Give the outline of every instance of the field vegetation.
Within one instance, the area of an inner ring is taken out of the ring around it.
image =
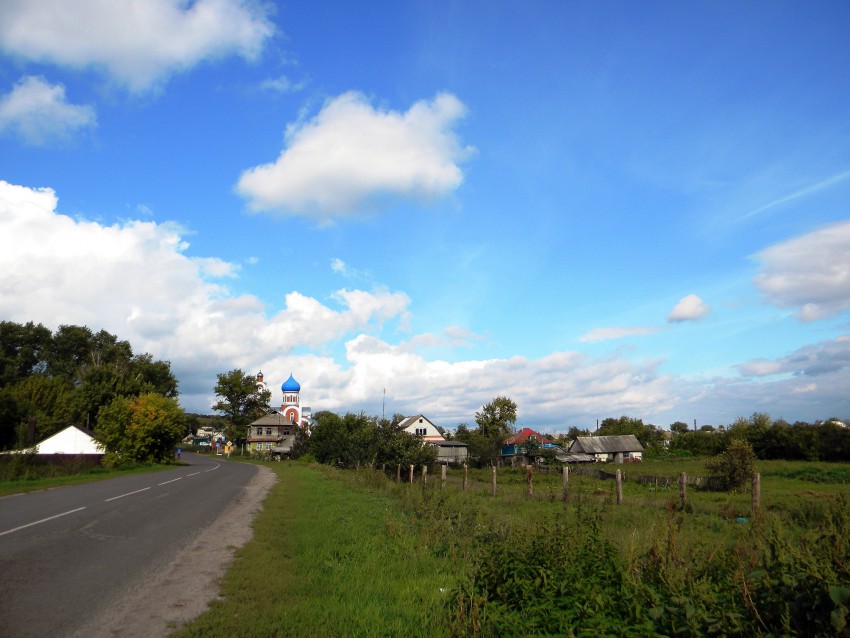
[[[419,471],[413,484],[395,482],[395,471],[345,470],[304,463],[270,463],[280,478],[255,523],[255,539],[242,549],[223,582],[222,599],[178,636],[259,636],[264,635],[409,636],[846,636],[850,593],[850,506],[846,480],[850,464],[756,461],[756,471],[763,472],[762,510],[754,516],[746,488],[735,493],[687,490],[687,508],[679,505],[677,488],[637,483],[638,474],[678,475],[682,470],[705,474],[705,458],[619,466],[626,472],[623,505],[615,504],[613,482],[575,473],[570,477],[567,504],[562,500],[560,471],[534,471],[533,496],[528,498],[525,469],[499,468],[496,497],[492,496],[490,469],[469,470],[467,491],[462,490],[462,470],[451,470],[444,485],[433,468],[424,486]]]
[[[130,463],[114,468],[108,468],[103,465],[84,461],[77,457],[72,457],[67,462],[57,463],[54,459],[44,460],[33,454],[15,454],[13,455],[0,455],[0,497],[12,494],[28,492],[68,485],[114,478],[122,475],[143,472],[154,472],[174,468],[174,464],[150,464]]]

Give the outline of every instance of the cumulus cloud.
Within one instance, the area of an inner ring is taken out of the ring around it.
[[[244,0],[197,0],[191,3],[184,0],[76,0],[72,3],[65,0],[6,0],[0,6],[0,48],[6,53],[31,61],[75,68],[94,68],[105,73],[116,82],[135,92],[147,91],[170,75],[190,68],[202,61],[236,54],[250,60],[256,57],[275,30],[260,4]]]
[[[222,282],[238,275],[238,266],[216,258],[191,258],[185,254],[188,245],[179,226],[139,220],[107,226],[57,214],[57,195],[50,189],[33,189],[0,181],[0,317],[17,322],[40,321],[54,329],[64,323],[103,328],[129,340],[137,351],[146,351],[173,362],[185,395],[212,390],[216,373],[238,366],[253,366],[268,359],[270,351],[285,354],[300,346],[316,346],[351,333],[378,329],[387,319],[407,320],[409,299],[402,292],[342,290],[333,295],[329,305],[292,291],[283,296],[284,308],[270,317],[262,302],[250,295],[233,295]]]
[[[758,377],[785,374],[813,377],[840,371],[845,369],[850,370],[850,335],[842,335],[835,339],[804,346],[784,357],[774,360],[756,359],[737,366],[742,375]]]
[[[452,126],[465,115],[466,108],[455,96],[443,92],[432,100],[417,102],[405,112],[376,108],[361,93],[349,92],[328,101],[314,118],[289,125],[286,134],[286,146],[275,162],[254,167],[244,171],[238,181],[237,191],[248,200],[251,209],[312,216],[323,220],[357,213],[400,198],[425,199],[443,195],[457,188],[464,177],[458,164],[468,157],[473,149],[462,145]]]
[[[641,327],[606,327],[596,328],[579,337],[579,342],[595,342],[613,340],[619,339],[631,336],[638,336],[650,334],[658,331],[659,327]]]
[[[80,130],[96,125],[96,117],[94,109],[87,105],[74,105],[67,102],[64,85],[59,84],[51,85],[42,78],[34,76],[29,76],[20,80],[10,93],[0,97],[0,132],[5,130],[15,132],[29,144],[40,146],[57,141],[65,141]]]
[[[710,313],[710,306],[704,302],[701,298],[694,294],[690,294],[681,299],[676,305],[667,317],[667,322],[673,322],[696,321],[706,316]]]
[[[755,283],[768,302],[782,308],[798,308],[797,319],[807,322],[834,316],[850,308],[850,221],[844,221],[769,247],[756,254],[755,258],[761,262],[760,272],[755,278]]]
[[[228,286],[240,272],[238,266],[214,257],[190,258],[182,227],[142,220],[105,225],[59,214],[55,192],[0,183],[0,318],[16,322],[37,321],[53,329],[66,323],[107,330],[131,342],[135,351],[171,361],[180,383],[181,403],[191,411],[210,412],[216,374],[238,367],[252,373],[262,368],[274,392],[273,404],[280,401],[279,385],[293,372],[302,384],[304,403],[318,409],[380,413],[386,387],[387,412],[424,413],[446,427],[471,421],[476,410],[497,395],[507,394],[520,405],[519,423],[563,432],[572,425],[588,427],[597,419],[626,414],[664,425],[675,420],[726,423],[736,415],[762,411],[787,417],[792,414],[811,419],[847,414],[850,407],[850,335],[800,349],[774,361],[754,361],[741,367],[742,377],[689,381],[661,373],[662,360],[627,361],[620,352],[597,358],[569,350],[536,357],[430,359],[422,353],[430,348],[470,348],[481,339],[462,326],[450,326],[435,334],[405,334],[405,340],[393,344],[387,336],[411,319],[411,299],[399,291],[342,289],[321,300],[290,290],[280,290],[281,308],[270,309],[254,296],[233,294]]]

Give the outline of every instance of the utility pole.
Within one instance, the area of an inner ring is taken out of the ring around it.
[[[385,420],[385,404],[386,390],[384,387],[383,391],[382,410],[382,420]]]

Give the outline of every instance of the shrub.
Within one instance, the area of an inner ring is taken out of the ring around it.
[[[706,468],[711,474],[720,477],[722,489],[729,491],[736,491],[742,488],[753,475],[755,455],[751,446],[748,442],[740,439],[732,439],[724,452],[706,461]]]

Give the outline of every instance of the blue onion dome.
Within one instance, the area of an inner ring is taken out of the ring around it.
[[[287,381],[282,384],[281,389],[284,392],[300,392],[300,385],[293,377],[291,373]]]

